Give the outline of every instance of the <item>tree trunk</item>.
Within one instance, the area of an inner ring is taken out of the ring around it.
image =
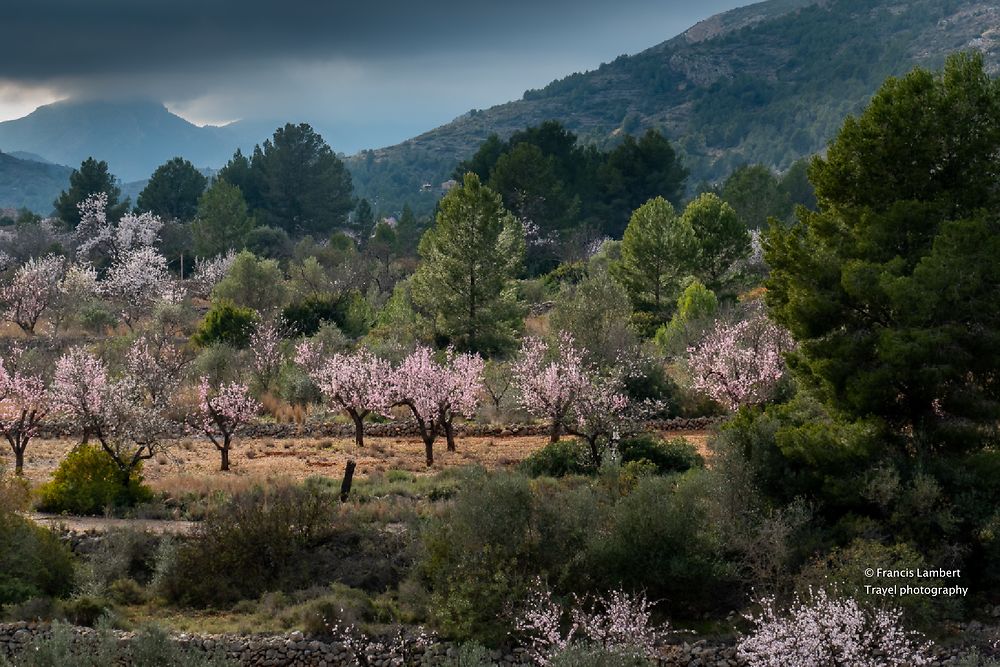
[[[560,435],[561,431],[560,426],[560,422],[557,420],[553,420],[550,427],[550,443],[554,443],[560,441]]]
[[[341,502],[347,502],[352,485],[353,477],[357,463],[353,460],[349,460],[346,465],[345,473],[342,482],[341,487],[340,498]]]
[[[23,476],[24,458],[24,448],[14,448],[15,462],[15,475],[19,476]]]
[[[588,444],[590,449],[593,462],[595,466],[599,468],[601,465],[601,456],[598,449],[597,444],[597,437],[592,438],[587,438]]]
[[[428,437],[424,436],[425,449],[426,463],[427,467],[431,467],[434,461],[433,458],[433,444],[434,440],[433,437]]]
[[[227,435],[224,439],[223,445],[220,449],[221,459],[221,471],[230,471],[230,465],[229,457],[230,447],[230,439]]]
[[[451,420],[443,421],[442,425],[445,432],[447,444],[447,451],[452,452],[456,452],[456,447],[454,437],[454,429]]]
[[[354,423],[355,429],[355,442],[358,447],[364,447],[364,434],[363,417],[353,410],[348,412]]]

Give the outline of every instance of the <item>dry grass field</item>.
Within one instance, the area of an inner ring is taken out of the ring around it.
[[[369,437],[364,448],[358,448],[350,438],[237,439],[231,455],[232,471],[219,471],[219,454],[208,440],[194,438],[177,440],[169,455],[162,455],[145,463],[144,478],[153,489],[169,494],[218,490],[234,490],[270,480],[300,481],[313,476],[340,478],[349,459],[357,461],[356,477],[362,478],[396,469],[415,473],[432,473],[447,468],[477,465],[494,468],[514,466],[547,443],[546,436],[462,437],[457,440],[456,452],[447,452],[444,438],[435,443],[435,465],[428,469],[424,462],[424,445],[417,437]],[[68,439],[50,440],[39,439],[31,443],[26,454],[25,475],[34,484],[45,482],[77,441]],[[696,445],[703,455],[707,454],[707,431],[669,432],[664,437],[684,437]],[[10,452],[5,449],[0,460],[7,464],[13,464]]]

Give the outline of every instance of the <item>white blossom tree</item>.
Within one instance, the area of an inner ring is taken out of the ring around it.
[[[107,256],[115,263],[124,259],[126,255],[140,249],[154,246],[159,240],[159,234],[163,226],[162,219],[151,213],[126,213],[117,222],[107,219],[107,194],[102,192],[90,196],[78,205],[81,219],[76,231],[78,255],[82,257],[97,253]]]
[[[842,665],[857,667],[906,667],[930,664],[929,643],[920,641],[918,636],[905,630],[901,622],[902,613],[898,610],[865,608],[852,598],[838,599],[821,589],[814,592],[805,600],[796,597],[786,613],[782,613],[772,597],[759,600],[760,613],[745,615],[754,628],[737,643],[738,656],[750,667],[832,667]]]
[[[225,253],[211,258],[196,258],[192,277],[189,281],[190,290],[192,294],[201,298],[207,299],[217,284],[227,275],[235,260],[236,254],[232,249]]]
[[[177,300],[180,296],[168,271],[166,259],[153,248],[148,246],[143,246],[124,253],[112,264],[100,285],[102,294],[116,306],[123,320],[129,328],[133,329],[140,319],[150,313],[157,302]]]

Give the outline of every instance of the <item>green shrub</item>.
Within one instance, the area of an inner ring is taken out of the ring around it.
[[[343,311],[339,303],[328,297],[311,296],[287,306],[283,310],[282,316],[289,328],[295,335],[304,336],[314,336],[324,322],[334,322],[340,325],[343,321]]]
[[[114,313],[101,303],[92,303],[84,307],[79,314],[80,324],[87,331],[98,335],[103,333],[109,328],[117,324],[117,319]]]
[[[204,347],[218,343],[222,343],[240,349],[246,347],[257,323],[258,318],[256,313],[253,309],[246,307],[239,307],[228,301],[219,301],[214,303],[191,339],[195,344]]]
[[[43,511],[84,515],[102,514],[107,507],[121,507],[134,506],[152,499],[152,491],[142,483],[141,467],[137,467],[127,487],[123,486],[120,470],[108,454],[97,445],[79,445],[66,456],[53,474],[52,480],[39,487],[40,509]]]
[[[41,527],[4,507],[0,507],[0,605],[21,602],[41,596],[58,597],[67,595],[73,587],[73,564],[71,552],[50,530]]]
[[[63,613],[66,619],[74,625],[90,627],[94,627],[101,618],[109,614],[113,609],[112,603],[107,599],[86,595],[82,595],[63,603]]]
[[[576,641],[552,656],[548,664],[552,667],[639,667],[652,666],[654,663],[646,659],[625,653],[613,651],[600,646],[583,643]]]
[[[607,523],[594,533],[582,557],[593,588],[608,590],[621,586],[634,590],[645,590],[651,599],[668,599],[673,608],[693,612],[701,612],[733,603],[733,571],[720,555],[720,537],[712,526],[710,512],[710,495],[704,471],[692,471],[680,476],[641,477],[634,491],[619,500],[611,511]]]
[[[683,472],[693,468],[699,468],[704,467],[704,459],[697,451],[695,446],[683,438],[675,438],[665,441],[651,435],[645,435],[622,440],[617,447],[623,464],[635,461],[645,460],[655,465],[658,473],[663,474],[675,472]]]
[[[597,472],[591,461],[589,451],[584,443],[574,440],[561,440],[554,443],[549,443],[539,450],[533,453],[520,464],[520,469],[526,474],[532,477],[548,476],[553,477],[562,477],[568,475],[591,475]]]
[[[265,490],[259,488],[234,495],[230,500],[212,509],[189,537],[163,551],[156,577],[157,590],[171,602],[198,607],[216,607],[257,598],[268,591],[294,591],[323,582],[336,582],[366,591],[383,591],[397,584],[408,564],[405,548],[406,537],[379,533],[363,524],[344,526],[338,521],[339,499],[314,485],[300,487],[282,486]]]

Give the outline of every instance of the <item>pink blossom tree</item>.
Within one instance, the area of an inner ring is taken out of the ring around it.
[[[659,407],[653,403],[640,404],[632,400],[625,391],[621,378],[611,375],[599,375],[595,374],[581,390],[565,419],[564,425],[567,433],[583,439],[587,444],[593,465],[600,466],[604,460],[605,454],[623,438],[637,434],[643,430],[644,418]]]
[[[16,270],[10,282],[0,288],[0,300],[6,307],[3,313],[3,318],[18,325],[25,334],[32,335],[41,316],[56,300],[59,294],[60,284],[65,273],[65,259],[54,255],[49,255],[40,259],[32,258]]]
[[[388,414],[392,403],[391,396],[393,375],[391,365],[364,348],[351,353],[337,353],[328,358],[317,360],[314,348],[306,342],[298,347],[297,362],[304,366],[331,406],[344,411],[354,422],[356,444],[360,447],[364,446],[364,420],[370,413]]]
[[[457,354],[452,350],[448,350],[444,364],[434,361],[432,349],[420,347],[408,355],[394,371],[391,391],[393,404],[408,406],[417,424],[424,442],[427,466],[433,465],[433,444],[442,430],[446,435],[449,451],[455,451],[453,424],[454,418],[460,414],[470,418],[474,415],[482,389],[483,359],[476,354]]]
[[[68,417],[83,435],[83,442],[95,437],[119,469],[123,486],[127,487],[142,462],[168,450],[168,442],[163,439],[168,423],[163,413],[164,401],[155,399],[148,390],[149,380],[142,382],[128,372],[117,378],[112,378],[104,362],[83,348],[77,347],[71,349],[57,361],[51,389],[53,407]]]
[[[733,411],[742,406],[759,404],[768,400],[785,371],[783,353],[791,349],[793,342],[789,333],[769,320],[762,306],[753,306],[748,317],[735,323],[718,322],[700,343],[688,349],[688,366],[692,375],[692,386]]]
[[[269,389],[278,376],[285,358],[282,346],[285,336],[285,328],[281,319],[265,321],[259,324],[249,338],[249,344],[251,367],[254,376],[259,386],[265,390]]]
[[[216,390],[211,389],[208,378],[201,377],[198,393],[199,399],[198,412],[194,417],[195,424],[209,439],[221,454],[221,471],[230,471],[229,454],[231,450],[232,439],[240,427],[255,421],[261,409],[260,403],[252,397],[248,388],[245,384],[237,382],[223,384]]]
[[[23,471],[25,451],[30,441],[37,433],[50,409],[48,394],[43,379],[39,376],[16,369],[16,363],[21,351],[14,349],[6,360],[0,358],[0,428],[12,449],[15,459],[15,475],[22,475]]]
[[[898,610],[865,608],[852,598],[837,599],[821,589],[810,594],[810,599],[804,600],[796,597],[786,614],[779,610],[773,597],[760,600],[761,613],[745,615],[754,628],[737,643],[738,655],[751,667],[806,667],[844,665],[860,667],[898,667],[930,664],[930,643],[922,643],[917,635],[906,631],[901,624],[902,613]]]
[[[548,344],[540,338],[530,337],[524,340],[519,356],[512,366],[511,371],[518,394],[520,405],[531,414],[550,421],[550,442],[557,442],[570,414],[581,395],[590,386],[589,371],[585,364],[582,351],[576,346],[573,337],[567,333],[562,333],[553,343]]]

